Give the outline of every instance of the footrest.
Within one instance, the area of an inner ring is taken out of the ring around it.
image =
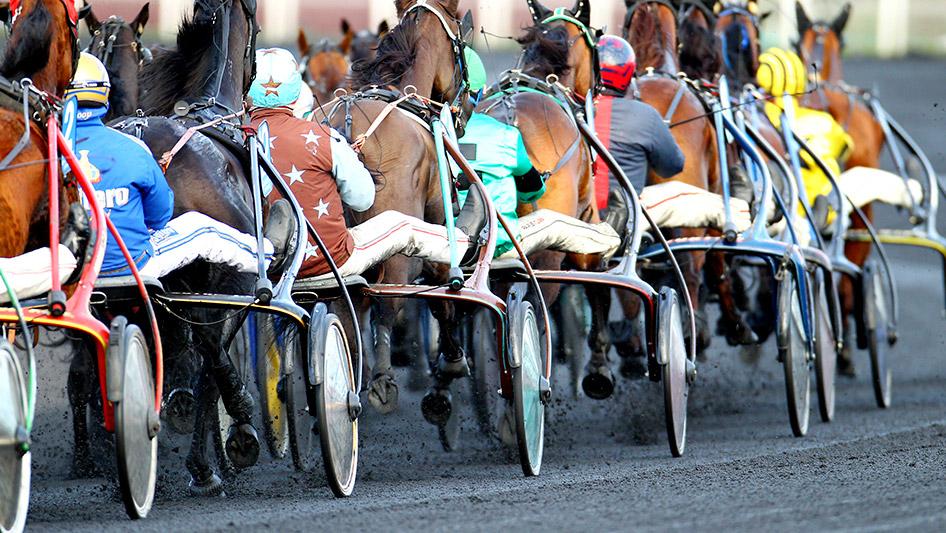
[[[137,288],[137,282],[134,276],[122,276],[118,277],[99,277],[95,282],[94,289],[101,291],[107,291],[111,289]],[[146,276],[141,276],[142,281],[149,290],[153,288],[163,292],[163,285],[159,279]]]
[[[527,272],[525,266],[521,260],[513,258],[511,259],[494,259],[490,264],[490,272],[493,273],[505,273],[503,274],[522,272],[523,273]],[[463,268],[464,274],[472,274],[476,267],[476,264]]]
[[[333,277],[325,278],[320,277],[316,278],[309,278],[296,280],[293,286],[293,293],[300,292],[312,292],[338,290],[339,286],[338,281]],[[366,279],[361,276],[348,276],[343,279],[346,288],[352,288],[367,287],[368,283]]]

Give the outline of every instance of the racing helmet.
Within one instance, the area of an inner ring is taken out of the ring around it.
[[[604,35],[599,40],[597,45],[601,76],[601,83],[605,88],[623,95],[627,93],[636,69],[636,55],[630,44],[620,37],[612,35]]]
[[[257,49],[256,56],[257,74],[250,88],[249,93],[255,107],[271,108],[280,107],[289,107],[300,97],[303,83],[298,63],[290,51],[280,48]]]
[[[771,48],[759,57],[760,66],[757,72],[757,81],[760,87],[773,96],[779,97],[785,95],[801,95],[807,90],[807,80],[808,72],[800,57],[794,52],[778,48]]]
[[[81,52],[76,71],[65,92],[65,99],[76,97],[80,106],[89,107],[107,107],[111,86],[107,70],[100,60],[88,53]]]

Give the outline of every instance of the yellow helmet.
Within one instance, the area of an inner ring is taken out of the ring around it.
[[[794,52],[778,48],[771,48],[759,57],[760,65],[757,75],[757,81],[760,87],[773,96],[798,95],[805,93],[807,86],[807,69],[798,55]]]
[[[94,105],[107,106],[111,85],[106,68],[97,58],[90,54],[82,51],[74,77],[66,89],[65,98],[76,97],[80,105]]]

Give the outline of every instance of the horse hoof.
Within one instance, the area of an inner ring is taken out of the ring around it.
[[[223,483],[220,477],[212,471],[207,479],[201,480],[192,476],[188,486],[188,490],[192,496],[203,497],[209,497],[216,496],[222,493],[223,489]]]
[[[171,430],[178,434],[188,434],[193,431],[196,418],[196,400],[193,392],[189,389],[182,389],[178,388],[171,391],[168,396],[162,414],[164,418]]]
[[[450,392],[446,390],[441,390],[433,389],[426,393],[422,400],[421,405],[422,413],[426,421],[431,424],[439,426],[444,424],[448,421],[452,411],[452,400]]]
[[[603,400],[609,398],[613,393],[615,385],[610,369],[606,365],[597,367],[589,366],[588,372],[582,381],[582,388],[587,397],[597,400]]]
[[[624,378],[636,380],[641,379],[647,376],[648,370],[645,360],[641,357],[627,357],[622,359],[620,367],[620,373]]]
[[[398,401],[398,386],[393,376],[386,374],[379,374],[373,378],[369,386],[368,396],[369,401],[376,411],[382,414],[389,414],[397,409]]]
[[[849,345],[845,345],[837,359],[837,369],[838,375],[848,378],[855,378],[857,374],[850,347]]]
[[[448,359],[446,355],[442,353],[438,356],[438,365],[437,369],[439,377],[443,379],[457,379],[467,377],[471,374],[468,360],[461,351],[457,360]]]
[[[697,310],[695,317],[697,333],[696,344],[696,348],[698,356],[703,356],[705,352],[711,345],[712,341],[712,337],[707,318],[704,311]]]
[[[741,320],[735,323],[724,323],[721,318],[719,328],[725,335],[727,342],[730,346],[741,346],[754,345],[759,343],[759,339],[755,332]]]
[[[251,424],[246,423],[244,424],[235,424],[230,427],[228,437],[226,443],[226,452],[228,457],[235,467],[240,468],[247,468],[256,464],[258,460],[260,452],[260,445],[258,436],[256,430]]]

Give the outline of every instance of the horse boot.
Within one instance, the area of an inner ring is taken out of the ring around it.
[[[638,379],[647,376],[648,370],[636,320],[626,318],[616,322],[612,322],[608,325],[614,347],[621,360],[619,370],[621,375],[628,379]]]
[[[741,346],[754,345],[759,343],[759,339],[751,327],[740,317],[734,320],[728,320],[721,316],[717,323],[717,333],[725,336],[727,343],[731,346]]]
[[[231,363],[213,368],[214,378],[219,390],[227,412],[235,420],[229,429],[225,447],[227,455],[236,468],[247,468],[255,465],[258,460],[260,451],[260,444],[258,435],[251,421],[255,403],[236,370]]]
[[[433,425],[440,426],[444,425],[449,419],[452,413],[452,395],[448,387],[442,387],[438,385],[430,389],[423,397],[421,403],[422,414],[427,422]]]
[[[293,211],[289,202],[284,199],[278,199],[270,206],[269,213],[264,231],[264,235],[274,246],[273,258],[268,269],[268,275],[276,275],[280,273],[294,245],[296,225]]]
[[[172,430],[178,434],[189,434],[193,429],[196,417],[197,401],[192,389],[188,388],[175,388],[169,393],[161,414]]]
[[[450,381],[461,378],[468,377],[471,373],[468,361],[462,348],[458,348],[456,354],[450,355],[444,353],[440,353],[435,370],[435,375],[438,380]]]
[[[603,400],[609,398],[613,393],[615,386],[615,382],[611,371],[607,362],[600,364],[590,361],[586,368],[586,374],[582,381],[582,388],[586,396],[595,400]]]
[[[845,341],[842,349],[837,358],[837,371],[839,375],[848,378],[855,378],[857,374],[854,362],[853,353],[853,347],[855,343],[853,337],[853,333],[849,330],[844,332]]]
[[[464,203],[455,223],[455,227],[469,237],[470,241],[469,246],[464,253],[460,262],[461,266],[467,266],[472,264],[476,261],[481,243],[480,236],[488,221],[488,215],[486,209],[486,203],[478,187],[470,187]]]

